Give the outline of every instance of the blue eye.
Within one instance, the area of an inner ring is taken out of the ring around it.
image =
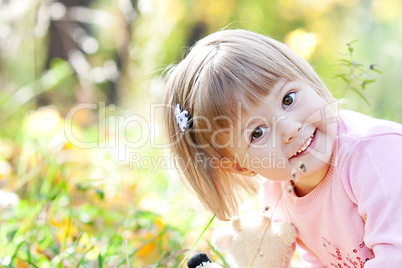
[[[288,94],[283,98],[282,102],[283,106],[285,109],[289,107],[294,101],[295,97],[295,93],[290,93]]]
[[[253,133],[252,131],[250,139],[251,141],[256,140],[262,137],[267,130],[267,127],[260,126],[253,130]]]

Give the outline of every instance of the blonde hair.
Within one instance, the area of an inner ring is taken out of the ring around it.
[[[254,194],[258,191],[259,181],[255,178],[241,176],[217,167],[213,164],[214,160],[219,159],[223,156],[230,158],[225,148],[227,144],[227,129],[234,125],[239,116],[239,102],[241,114],[246,112],[258,103],[262,97],[267,96],[274,85],[282,78],[290,81],[299,80],[308,84],[321,96],[329,102],[334,100],[332,95],[307,61],[302,58],[284,44],[266,36],[244,30],[222,30],[206,37],[196,43],[185,58],[168,72],[165,97],[166,107],[165,125],[169,139],[172,153],[175,159],[180,176],[194,191],[205,207],[215,214],[220,219],[228,219],[237,213],[241,202],[244,190]],[[174,111],[177,104],[184,110],[188,112],[191,125],[184,132],[180,130],[176,120]]]

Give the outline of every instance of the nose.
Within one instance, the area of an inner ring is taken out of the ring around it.
[[[283,143],[287,144],[288,143],[292,142],[298,134],[298,133],[301,129],[302,125],[299,121],[292,119],[284,119],[278,122],[278,132],[277,132]]]

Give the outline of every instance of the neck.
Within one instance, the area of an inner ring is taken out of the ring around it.
[[[326,164],[325,166],[318,171],[312,174],[305,176],[301,177],[296,181],[293,182],[294,186],[294,190],[297,197],[302,197],[310,193],[324,178],[328,171],[330,167],[330,164]]]

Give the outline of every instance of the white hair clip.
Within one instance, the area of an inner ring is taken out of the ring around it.
[[[176,120],[182,132],[184,132],[190,126],[188,116],[188,112],[187,110],[181,111],[181,109],[180,104],[177,104],[175,110],[175,114]]]

